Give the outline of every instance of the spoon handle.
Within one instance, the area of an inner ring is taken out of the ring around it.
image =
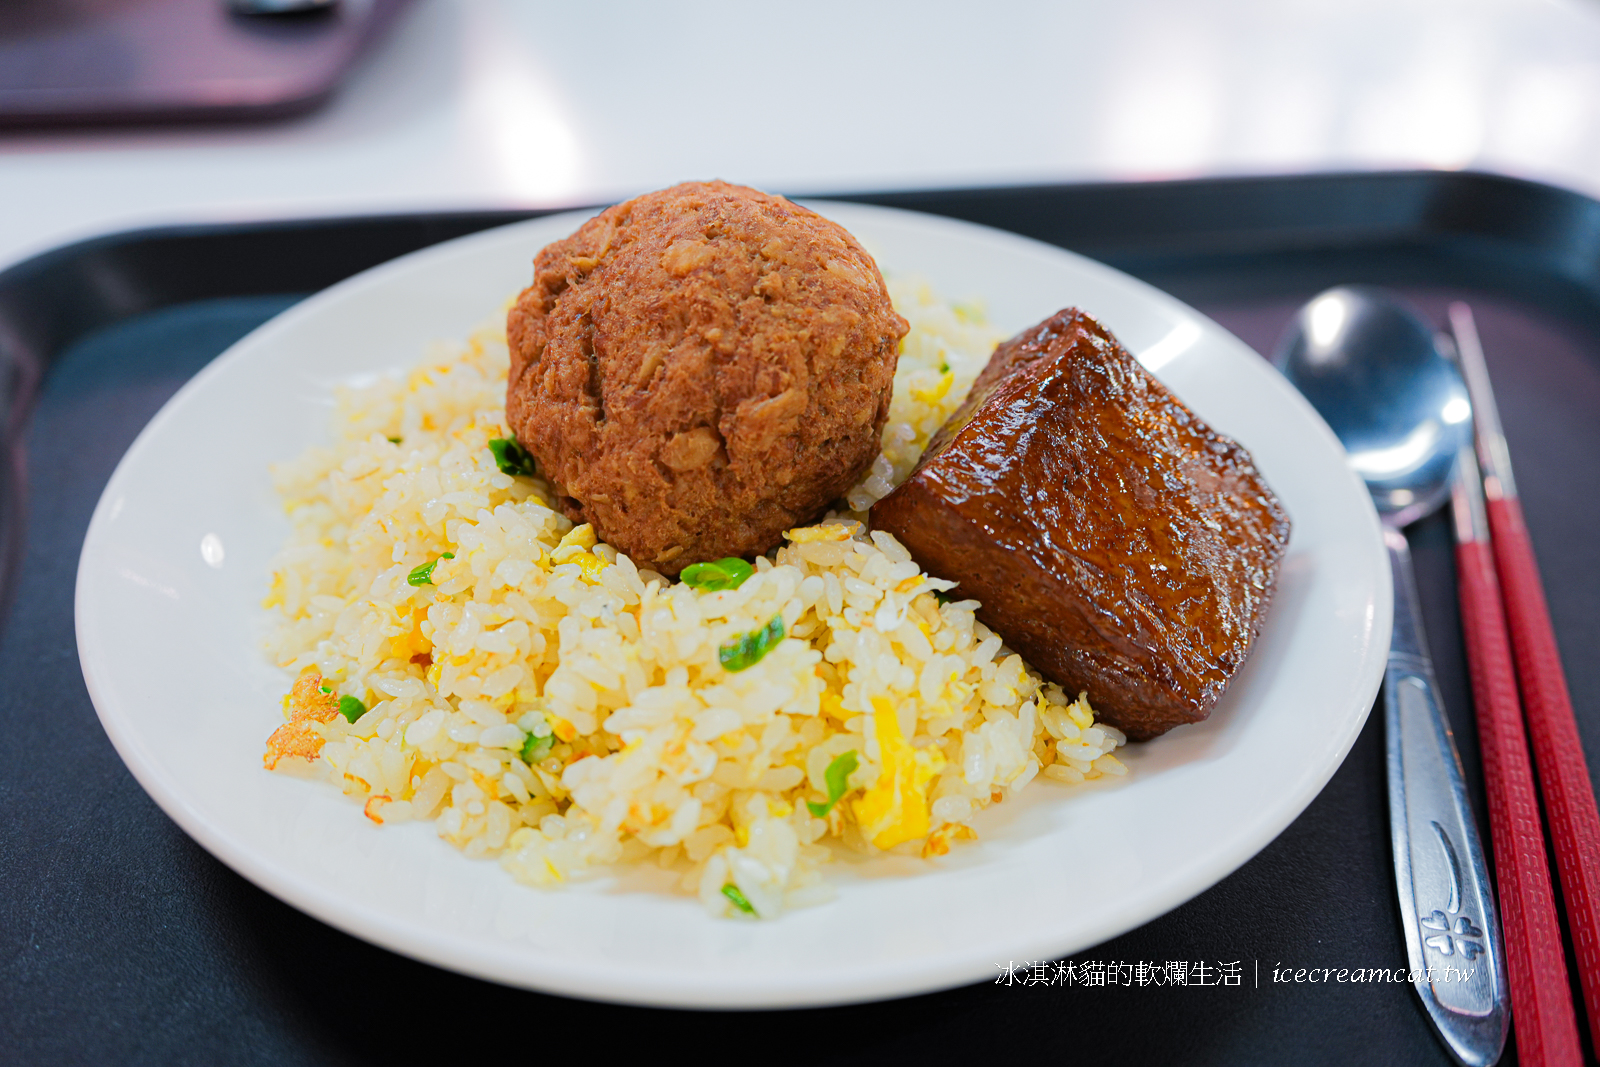
[[[1385,528],[1394,588],[1394,628],[1384,686],[1389,803],[1397,890],[1413,986],[1449,1050],[1461,1063],[1481,1067],[1495,1063],[1503,1050],[1509,1024],[1509,1001],[1500,931],[1480,841],[1464,785],[1460,761],[1442,708],[1426,644],[1407,540],[1400,531]]]

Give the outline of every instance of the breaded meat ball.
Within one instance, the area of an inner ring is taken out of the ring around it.
[[[779,543],[784,529],[809,521],[858,481],[879,452],[905,320],[894,311],[875,261],[844,228],[780,197],[721,182],[681,184],[610,208],[534,258],[534,280],[507,315],[511,362],[506,407],[509,426],[555,486],[568,517],[593,524],[601,537],[640,564],[670,576],[697,561],[762,554]]]

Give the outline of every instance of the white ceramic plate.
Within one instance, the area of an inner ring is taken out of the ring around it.
[[[984,300],[997,326],[1016,331],[1069,304],[1097,315],[1203,417],[1248,447],[1290,511],[1295,528],[1274,604],[1254,653],[1209,721],[1124,750],[1131,774],[1113,784],[1074,790],[1041,780],[1019,800],[986,811],[978,840],[933,863],[897,857],[833,865],[838,899],[764,923],[710,919],[694,899],[663,893],[647,873],[541,892],[515,883],[495,862],[467,860],[421,823],[378,828],[332,787],[265,773],[260,758],[289,680],[259,652],[269,559],[288,531],[266,467],[326,438],[331,386],[418,363],[431,339],[459,339],[529,281],[534,252],[577,227],[581,215],[543,218],[432,247],[367,272],[306,300],[250,334],[189,382],[144,430],[117,468],[94,514],[80,560],[75,606],[81,666],[102,723],[135,777],[177,823],[215,855],[269,892],[341,929],[419,959],[497,981],[576,996],[659,1005],[792,1006],[880,999],[984,980],[1008,962],[1060,957],[1113,937],[1177,906],[1238,868],[1299,814],[1333,774],[1362,726],[1380,681],[1390,631],[1391,591],[1376,515],[1331,432],[1294,390],[1242,343],[1182,303],[1102,265],[1014,235],[933,217],[854,205],[816,205],[858,235],[888,271],[923,274],[948,298]]]

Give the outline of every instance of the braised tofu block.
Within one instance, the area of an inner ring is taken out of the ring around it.
[[[872,508],[872,524],[897,536],[929,574],[959,582],[958,595],[982,601],[978,617],[1045,675],[1072,693],[1086,691],[1100,716],[1138,741],[1207,717],[1248,655],[1270,602],[1290,533],[1289,517],[1243,447],[1211,429],[1137,362],[1101,324],[1083,312],[1068,308],[999,346],[964,404],[935,436],[908,480]]]

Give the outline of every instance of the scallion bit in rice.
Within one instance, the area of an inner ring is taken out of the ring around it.
[[[1039,774],[1066,784],[1126,773],[1113,751],[1126,739],[1095,719],[1087,698],[1046,682],[973,616],[976,601],[951,600],[952,583],[926,576],[892,535],[865,527],[865,510],[907,475],[929,439],[959,403],[998,339],[979,310],[945,302],[917,280],[889,277],[894,304],[913,326],[903,345],[882,453],[841,513],[788,533],[786,543],[737,580],[669,583],[557,513],[549,486],[508,460],[503,404],[508,358],[502,330],[486,326],[458,350],[442,349],[409,376],[338,391],[333,445],[272,469],[292,525],[265,603],[276,619],[268,651],[310,697],[285,703],[286,726],[273,735],[265,762],[277,771],[327,779],[361,800],[375,823],[426,819],[469,856],[495,856],[520,881],[549,887],[617,863],[654,857],[715,915],[767,917],[829,897],[821,869],[836,847],[936,856],[969,837],[976,812],[1025,788]]]

